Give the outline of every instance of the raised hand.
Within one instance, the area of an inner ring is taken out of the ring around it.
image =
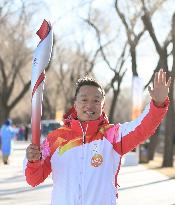
[[[171,77],[169,77],[168,81],[166,78],[166,72],[163,71],[163,69],[160,69],[159,72],[156,72],[154,78],[153,88],[152,89],[149,85],[148,90],[149,92],[151,97],[153,100],[155,104],[156,105],[160,106],[163,105],[163,104],[165,100],[168,95],[169,89],[171,82]]]

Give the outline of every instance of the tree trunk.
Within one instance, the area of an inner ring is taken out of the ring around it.
[[[173,143],[174,123],[174,108],[173,101],[174,83],[174,79],[172,79],[172,81],[169,92],[170,103],[168,111],[166,118],[165,129],[165,140],[164,149],[163,162],[162,166],[165,167],[172,167],[173,165]],[[167,61],[167,52],[165,47],[164,50],[164,51],[162,56],[160,56],[161,62],[163,66],[161,67],[165,68],[165,69],[167,73],[169,78],[169,75]]]
[[[171,101],[170,104],[169,109],[167,115],[166,121],[165,136],[165,142],[164,151],[163,162],[162,166],[165,167],[173,167],[173,143],[174,127],[174,117],[173,102]],[[170,99],[171,100],[171,97]]]
[[[133,76],[138,76],[137,70],[136,55],[136,46],[138,45],[134,45],[130,44],[130,49],[131,59],[132,63],[131,61],[132,65],[132,72]]]
[[[173,62],[172,71],[171,73],[172,79],[169,96],[170,98],[170,104],[169,109],[167,114],[166,125],[165,145],[164,152],[163,167],[172,167],[173,165],[173,148],[174,150],[173,142],[173,138],[175,131],[174,127],[175,123],[174,110],[174,86],[175,68],[175,14],[173,15],[172,24],[172,33],[173,51],[172,53],[173,57]]]
[[[154,135],[150,138],[150,142],[148,146],[148,158],[149,160],[153,160],[154,158],[155,151],[158,143],[159,141],[159,135],[160,127],[159,127]]]
[[[0,126],[3,122],[4,123],[5,120],[8,119],[10,112],[10,110],[4,105],[0,102]]]
[[[113,92],[113,97],[112,102],[110,107],[109,118],[109,122],[112,123],[113,123],[114,118],[114,114],[116,106],[116,104],[118,97],[119,93],[119,89],[115,90]]]

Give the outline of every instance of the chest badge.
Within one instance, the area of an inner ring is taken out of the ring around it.
[[[92,154],[91,157],[92,155],[91,162],[91,166],[95,167],[99,167],[103,162],[103,157],[101,153],[100,155],[100,145],[98,143],[94,143],[92,146],[92,151],[91,149]]]
[[[103,158],[101,154],[96,154],[92,157],[91,161],[91,165],[94,167],[99,167],[103,162]]]

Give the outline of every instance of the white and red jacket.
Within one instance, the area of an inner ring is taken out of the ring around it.
[[[103,114],[98,120],[81,123],[70,115],[68,117],[65,122],[65,126],[54,131],[49,134],[44,142],[41,146],[42,152],[42,158],[40,161],[32,162],[28,162],[25,170],[26,180],[30,185],[35,186],[39,184],[45,180],[52,171],[53,184],[52,199],[52,205],[116,205],[117,183],[117,177],[119,170],[122,155],[130,151],[153,134],[167,112],[169,102],[167,98],[164,107],[156,107],[152,101],[145,109],[143,112],[136,120],[122,124],[110,125]]]

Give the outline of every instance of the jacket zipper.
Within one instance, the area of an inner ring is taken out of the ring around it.
[[[80,121],[80,126],[83,134],[82,138],[83,142],[84,145],[86,142],[86,134],[88,127],[88,123],[84,132],[82,125],[81,126],[81,122]]]
[[[84,146],[86,142],[86,135],[88,127],[88,123],[86,126],[85,131],[83,128],[81,122],[80,123],[79,121],[82,132],[83,135],[82,136],[83,145],[82,146],[82,156],[84,159]],[[82,193],[81,198],[81,202],[82,204],[80,205],[84,205],[84,180],[83,176],[84,168],[82,167],[82,182],[81,186],[82,190],[81,195]],[[84,166],[83,164],[82,162],[82,166]]]

